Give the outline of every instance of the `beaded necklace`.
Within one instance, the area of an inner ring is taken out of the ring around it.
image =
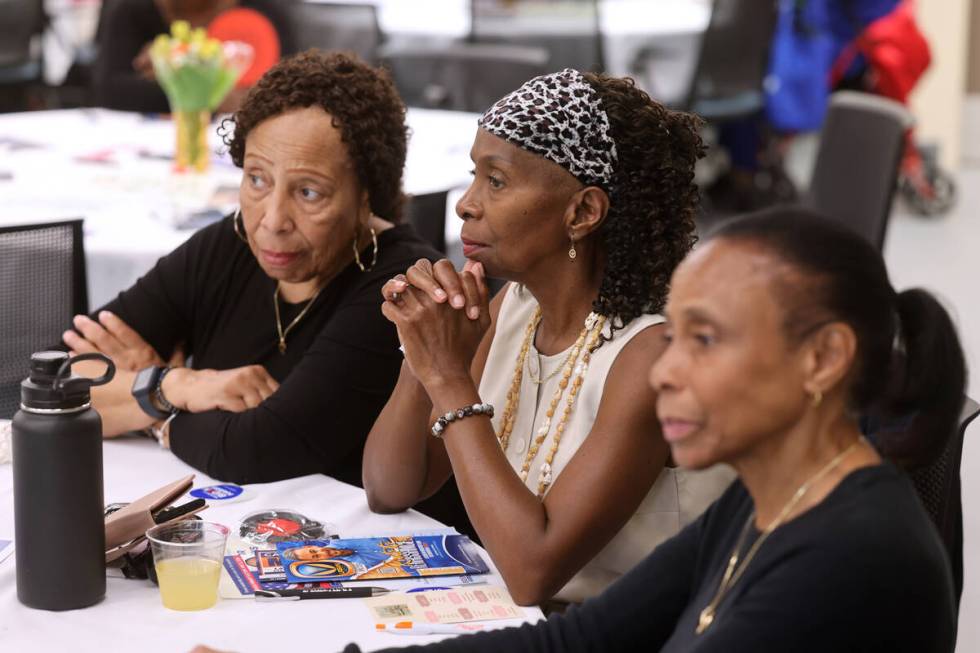
[[[519,474],[522,481],[526,483],[531,465],[551,430],[552,420],[566,389],[570,387],[563,412],[556,426],[552,443],[539,474],[537,494],[541,499],[553,481],[552,464],[561,442],[563,433],[588,368],[592,353],[601,337],[606,318],[593,312],[585,320],[584,327],[560,369],[563,373],[550,403],[545,417],[525,455]],[[516,417],[525,363],[537,327],[541,319],[540,306],[527,324],[522,345],[517,357],[512,383],[507,395],[498,436],[502,450],[507,450]]]

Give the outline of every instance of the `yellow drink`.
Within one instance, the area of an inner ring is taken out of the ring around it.
[[[213,560],[189,557],[179,557],[159,561],[155,563],[163,606],[174,610],[189,611],[208,609],[217,602],[217,590],[221,567],[220,563]]]

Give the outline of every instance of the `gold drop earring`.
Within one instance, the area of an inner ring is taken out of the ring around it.
[[[365,266],[360,259],[358,248],[358,238],[356,235],[352,245],[356,265],[357,265],[362,272],[365,272],[371,270],[377,262],[379,248],[375,229],[373,227],[369,227],[372,239],[373,247],[372,261],[369,266]]]
[[[575,246],[574,240],[570,239],[571,245],[568,254],[569,259],[574,261],[577,256],[577,252]]]
[[[819,389],[813,392],[811,396],[812,400],[811,402],[813,408],[819,407],[822,402],[823,394]]]

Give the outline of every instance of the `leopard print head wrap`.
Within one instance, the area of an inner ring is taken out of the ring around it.
[[[608,188],[611,184],[617,159],[616,145],[610,134],[610,123],[597,92],[577,70],[566,69],[559,72],[534,78],[497,102],[482,115],[478,124],[488,132],[555,163],[567,170],[583,184]]]

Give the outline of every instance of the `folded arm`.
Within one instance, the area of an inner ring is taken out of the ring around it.
[[[213,477],[236,482],[267,482],[314,473],[324,473],[354,485],[359,483],[360,463],[366,435],[389,395],[397,377],[400,358],[390,326],[378,319],[376,302],[362,302],[346,306],[337,312],[276,391],[258,405],[239,412],[216,410],[180,415],[171,423],[170,446],[177,456]]]

